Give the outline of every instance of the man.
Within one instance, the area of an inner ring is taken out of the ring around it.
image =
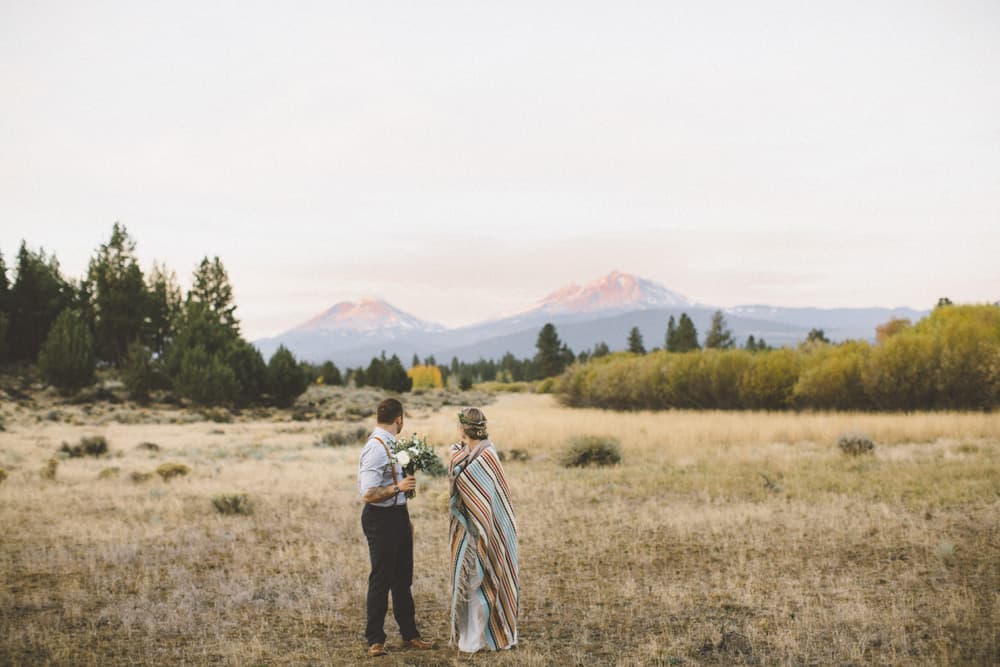
[[[415,624],[415,608],[411,590],[413,566],[413,545],[406,493],[416,488],[416,478],[403,475],[402,467],[392,461],[390,451],[403,426],[403,407],[399,400],[388,398],[377,406],[377,425],[361,453],[359,465],[359,489],[365,504],[362,513],[362,527],[368,543],[371,563],[367,597],[367,622],[365,634],[370,657],[386,655],[384,621],[388,605],[388,595],[391,590],[394,616],[399,627],[404,648],[431,649],[434,644],[421,640]]]

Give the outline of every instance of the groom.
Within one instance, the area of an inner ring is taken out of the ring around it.
[[[372,571],[368,580],[366,637],[369,657],[386,655],[384,624],[390,590],[392,595],[394,616],[402,636],[403,648],[432,649],[434,644],[421,640],[415,624],[415,608],[411,591],[413,567],[413,541],[407,506],[406,492],[416,489],[416,479],[412,476],[403,476],[402,466],[392,464],[390,451],[403,425],[403,407],[399,400],[388,398],[379,403],[377,410],[377,425],[361,453],[359,465],[359,488],[365,504],[362,513],[362,527],[368,543]]]

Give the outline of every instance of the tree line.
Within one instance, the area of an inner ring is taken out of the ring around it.
[[[136,244],[123,224],[115,223],[108,242],[101,244],[89,262],[86,273],[79,281],[65,278],[55,256],[31,249],[22,241],[10,283],[6,264],[0,253],[0,365],[37,363],[42,378],[66,394],[92,384],[98,364],[117,369],[132,398],[145,401],[152,389],[169,389],[197,404],[243,406],[258,403],[288,405],[306,389],[308,371],[282,346],[265,362],[260,352],[241,336],[230,280],[220,258],[204,258],[194,272],[191,289],[183,295],[175,273],[157,263],[144,275],[136,256]]]
[[[556,326],[547,322],[539,331],[535,344],[536,352],[532,357],[519,358],[509,351],[498,360],[483,358],[473,361],[461,361],[454,356],[448,364],[439,364],[433,355],[421,359],[414,353],[409,370],[405,370],[396,354],[387,359],[384,352],[381,357],[373,357],[368,366],[347,369],[342,381],[358,386],[375,386],[394,391],[408,391],[419,384],[425,388],[443,387],[450,383],[463,391],[480,382],[530,382],[559,376],[574,363],[582,363],[611,354],[608,342],[600,341],[591,348],[576,353],[560,339]],[[721,311],[716,311],[702,345],[694,321],[684,312],[677,321],[672,315],[668,320],[663,349],[673,352],[707,349],[729,349],[735,346],[735,340]],[[626,349],[635,354],[647,354],[639,327],[633,327],[626,338]],[[754,352],[771,349],[764,340],[750,335],[742,349]],[[808,339],[825,338],[821,330],[812,330]],[[433,374],[435,379],[421,380],[428,373]],[[340,384],[341,376],[338,371],[336,383]]]
[[[573,365],[561,376],[557,389],[566,405],[622,409],[755,409],[926,410],[949,409],[992,409],[1000,404],[1000,305],[955,305],[945,299],[926,317],[915,324],[899,318],[878,327],[875,345],[855,339],[833,344],[816,328],[798,348],[764,349],[737,349],[731,344],[677,352],[666,350],[641,355],[636,349]]]

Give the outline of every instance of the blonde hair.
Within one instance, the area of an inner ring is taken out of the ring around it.
[[[470,407],[461,410],[458,414],[458,418],[464,434],[471,439],[476,440],[484,440],[488,439],[487,424],[487,418],[480,408]]]

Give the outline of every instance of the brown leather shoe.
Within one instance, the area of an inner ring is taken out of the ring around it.
[[[382,643],[376,643],[370,645],[368,649],[368,657],[374,657],[383,656],[389,654]]]
[[[425,641],[419,638],[416,638],[408,640],[403,640],[402,643],[403,648],[411,648],[421,650],[429,650],[434,648],[434,643],[432,642]]]

